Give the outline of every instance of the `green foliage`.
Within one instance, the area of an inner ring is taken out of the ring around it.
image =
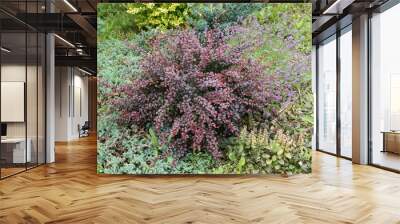
[[[294,135],[287,135],[283,130],[272,128],[270,132],[266,129],[254,130],[248,131],[246,127],[244,127],[241,132],[239,137],[226,140],[225,145],[227,152],[227,163],[215,170],[218,173],[273,173],[289,175],[300,173],[307,173],[311,172],[311,152],[306,146],[302,133]]]
[[[174,172],[178,174],[209,174],[213,172],[214,167],[216,167],[217,163],[213,158],[211,154],[202,152],[191,152],[186,155],[182,159],[178,161]]]
[[[187,4],[171,3],[138,3],[134,4],[132,3],[127,5],[127,11],[129,14],[134,15],[134,23],[138,30],[147,30],[153,28],[157,28],[163,30],[169,29],[177,27],[184,25],[188,16],[188,9]]]
[[[131,42],[116,40],[107,40],[98,42],[97,51],[97,61],[99,73],[99,77],[104,80],[116,85],[124,83],[128,81],[133,77],[139,75],[139,63],[142,58],[141,54],[132,46],[134,46]]]
[[[293,49],[288,49],[287,47],[289,43],[277,35],[272,32],[268,32],[262,33],[257,34],[257,31],[252,33],[248,33],[240,39],[248,38],[246,39],[253,38],[251,39],[261,38],[257,36],[261,35],[266,41],[261,45],[249,52],[248,51],[248,56],[257,60],[267,67],[267,72],[274,73],[278,70],[287,70],[287,67],[292,65],[291,61],[295,55]]]
[[[234,24],[238,22],[242,19],[256,11],[261,9],[265,4],[259,3],[249,3],[235,4],[219,3],[215,4],[199,3],[193,3],[189,4],[190,10],[190,16],[188,20],[189,25],[199,32],[209,29],[218,28],[223,29]]]
[[[260,22],[270,24],[275,29],[276,34],[282,38],[284,38],[292,34],[296,40],[300,42],[298,48],[301,52],[306,53],[311,53],[311,38],[312,40],[311,32],[312,16],[304,16],[307,15],[311,15],[312,7],[310,3],[299,3],[295,4],[287,3],[280,3],[278,4],[265,4],[265,7],[255,13],[255,14]],[[285,28],[282,33],[281,28]]]
[[[112,174],[176,174],[189,173],[193,174],[264,173],[274,173],[287,175],[299,173],[307,173],[311,171],[311,140],[313,120],[313,96],[311,88],[311,76],[308,63],[311,50],[311,15],[311,4],[195,4],[128,3],[124,4],[98,4],[98,66],[99,70],[98,123],[98,172]],[[248,56],[260,60],[267,68],[267,74],[284,74],[295,79],[291,84],[295,91],[294,98],[287,103],[270,107],[279,111],[273,119],[261,123],[253,117],[249,117],[248,128],[242,126],[240,135],[226,139],[218,139],[223,158],[216,160],[206,150],[190,151],[179,159],[172,156],[173,148],[168,148],[166,140],[158,136],[156,130],[152,128],[140,129],[136,127],[122,127],[117,125],[118,114],[111,110],[113,106],[110,101],[118,91],[117,87],[143,75],[140,68],[143,58],[148,52],[150,43],[156,36],[167,35],[166,29],[194,29],[200,31],[212,28],[228,28],[237,23],[249,30],[235,42],[229,43],[234,45],[244,41],[253,41],[268,40],[248,52]],[[252,16],[261,23],[263,32],[251,20]]]
[[[214,173],[275,173],[287,175],[311,172],[311,143],[313,123],[313,96],[311,84],[311,73],[306,73],[302,77],[294,86],[297,91],[295,100],[289,104],[282,106],[277,117],[268,123],[269,127],[261,129],[255,129],[248,131],[246,127],[242,129],[239,137],[226,139],[222,142],[221,147],[225,148],[226,152],[227,163],[215,169]]]
[[[189,11],[187,4],[167,3],[122,3],[118,4],[112,3],[103,3],[98,5],[98,40],[102,41],[110,39],[117,39],[124,40],[132,38],[136,34],[140,32],[149,30],[153,28],[164,30],[184,26],[189,15]]]
[[[166,146],[160,144],[157,136],[151,128],[149,132],[144,138],[143,135],[133,134],[130,130],[118,128],[107,122],[102,122],[99,126],[103,131],[99,133],[99,137],[97,163],[97,170],[99,173],[116,174],[178,174],[185,173],[200,174],[211,173],[215,166],[215,162],[210,154],[201,152],[193,153],[189,153],[184,157],[178,161],[168,154],[168,150]]]
[[[298,133],[303,133],[305,147],[311,148],[312,130],[314,121],[313,112],[313,102],[314,98],[312,90],[311,81],[311,73],[305,73],[302,78],[295,86],[297,92],[296,96],[297,96],[296,100],[292,103],[285,106],[280,109],[279,115],[270,123],[273,125],[284,130],[289,135],[295,135]]]
[[[155,132],[151,127],[149,130],[149,133],[148,138],[150,139],[151,147],[157,151],[161,150],[160,149],[160,145],[159,142],[158,137]]]
[[[128,4],[100,3],[102,4],[98,4],[98,15],[97,19],[98,23],[98,40],[101,41],[109,39],[126,39],[130,37],[133,33],[137,31],[136,27],[134,25],[134,15],[128,14],[127,9]]]
[[[108,3],[103,3],[98,5],[98,38],[100,41],[108,39],[129,39],[137,33],[154,28],[164,30],[179,27],[185,27],[189,26],[199,31],[212,28],[224,28],[240,21],[250,15],[256,15],[260,22],[265,23],[269,23],[273,27],[285,27],[286,32],[278,35],[284,37],[293,33],[295,38],[302,43],[298,47],[302,52],[309,53],[311,50],[311,17],[306,15],[311,15],[311,4],[305,3],[292,4],[290,3],[268,4],[258,3],[228,4],[224,3],[216,4],[192,3],[188,4],[168,3],[122,3],[118,4]]]

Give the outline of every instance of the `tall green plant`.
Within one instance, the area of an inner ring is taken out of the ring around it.
[[[189,10],[187,4],[171,3],[132,3],[127,5],[127,13],[134,16],[134,23],[138,30],[147,30],[153,28],[157,28],[163,30],[183,26],[189,14]]]
[[[227,139],[223,144],[226,150],[227,163],[215,169],[215,173],[270,173],[285,174],[307,173],[311,172],[311,152],[306,143],[302,133],[288,135],[284,130],[273,127],[269,130],[267,128],[248,130],[245,126],[241,131],[240,137]]]
[[[239,4],[235,3],[218,3],[214,4],[202,3],[195,3],[189,4],[190,10],[190,16],[188,20],[189,25],[198,31],[203,31],[207,29],[213,29],[218,28],[223,29],[240,22],[241,20],[245,18],[249,15],[261,9],[266,4],[258,3],[243,3]]]
[[[109,39],[126,39],[134,34],[138,30],[134,25],[134,15],[128,14],[127,9],[128,4],[100,3],[102,4],[98,4],[98,18],[97,16],[98,22],[98,41],[103,41]]]
[[[98,5],[98,37],[99,41],[110,39],[129,39],[139,32],[156,28],[157,29],[164,30],[184,26],[189,15],[189,11],[187,4],[169,3],[121,3],[117,4],[111,3],[103,3]]]
[[[260,22],[270,24],[273,29],[280,36],[284,38],[289,35],[293,35],[296,40],[301,43],[296,47],[304,53],[311,53],[311,31],[312,17],[306,15],[311,15],[312,8],[311,3],[302,3],[294,4],[288,3],[284,4],[280,3],[278,4],[266,4],[261,10],[254,12]]]

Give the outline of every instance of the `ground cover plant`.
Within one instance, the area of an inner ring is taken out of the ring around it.
[[[287,175],[311,172],[311,139],[313,104],[310,69],[311,35],[311,4],[202,4],[138,3],[110,4],[99,4],[98,65],[98,172],[112,174],[265,174],[270,173]]]

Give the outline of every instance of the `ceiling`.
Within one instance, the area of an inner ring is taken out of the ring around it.
[[[97,16],[96,7],[98,2],[112,2],[114,1],[88,0],[0,0],[0,19],[2,26],[2,30],[9,32],[18,32],[28,27],[29,28],[43,32],[54,32],[58,35],[55,39],[56,49],[56,65],[69,65],[78,66],[89,71],[94,74],[96,73],[96,38]],[[313,23],[312,27],[313,43],[316,44],[330,36],[336,32],[336,30],[344,27],[351,23],[353,17],[378,7],[389,0],[312,0]],[[52,13],[48,13],[51,9]]]
[[[24,41],[21,43],[18,33],[27,31],[42,32],[50,32],[55,33],[55,44],[56,66],[76,66],[88,71],[92,74],[96,74],[96,43],[97,11],[96,13],[97,0],[0,0],[0,19],[3,36],[8,39],[8,46],[14,48],[13,55],[26,55],[24,49]],[[27,50],[29,56],[29,52],[37,48],[28,44]]]
[[[313,44],[316,44],[330,36],[351,23],[353,18],[358,16],[363,13],[371,11],[377,8],[387,2],[389,0],[312,0],[312,4],[313,22],[312,26]]]

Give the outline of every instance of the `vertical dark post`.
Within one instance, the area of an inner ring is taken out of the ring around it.
[[[370,10],[368,11],[367,30],[367,45],[368,49],[367,58],[367,67],[368,65],[367,74],[368,91],[367,98],[367,106],[368,110],[367,112],[368,122],[367,126],[368,132],[368,151],[367,162],[368,164],[372,164],[373,160],[372,131],[372,84],[371,80],[373,78],[371,77],[372,73],[372,65],[371,61],[372,53],[372,41],[371,43],[372,37],[371,29],[372,11]]]
[[[75,77],[74,79],[75,75],[75,71],[74,67],[71,67],[72,72],[71,76],[72,80],[71,79],[72,83],[71,91],[72,95],[72,113],[74,119],[75,117]]]
[[[48,33],[46,32],[45,31],[44,38],[44,78],[43,76],[44,82],[44,112],[44,137],[43,135],[44,141],[44,163],[47,163],[47,121],[47,37]],[[47,11],[47,6],[46,9]]]
[[[315,76],[316,84],[316,106],[315,104],[316,110],[316,129],[315,127],[316,132],[315,136],[316,146],[316,150],[319,150],[319,44],[317,44],[316,47],[316,78]]]
[[[27,125],[27,82],[28,78],[27,80],[28,74],[27,76],[28,70],[28,27],[26,23],[25,24],[25,76],[24,95],[24,112],[25,132],[25,170],[27,170],[27,157],[28,159],[27,152],[28,145],[27,138],[27,130],[28,132]],[[27,21],[27,16],[28,10],[27,6],[28,2],[27,0],[25,2],[25,21]]]
[[[2,72],[1,74],[2,66],[2,53],[0,49],[0,125],[2,124],[1,119],[1,90]],[[2,168],[2,158],[1,154],[2,150],[2,145],[0,142],[0,179],[2,179],[2,172],[1,174]],[[0,23],[0,47],[2,47],[2,31],[1,33],[2,27],[2,23]]]
[[[341,156],[341,118],[340,114],[341,110],[340,105],[341,100],[340,97],[341,71],[340,58],[340,37],[341,33],[339,29],[339,27],[337,27],[336,36],[336,152],[337,156]]]
[[[39,31],[36,31],[36,53],[37,53],[36,57],[37,61],[36,62],[36,166],[40,165],[39,164],[39,78],[38,80],[39,74]],[[36,13],[39,14],[39,0],[37,0],[36,3]],[[38,21],[38,15],[37,17],[37,23]]]

